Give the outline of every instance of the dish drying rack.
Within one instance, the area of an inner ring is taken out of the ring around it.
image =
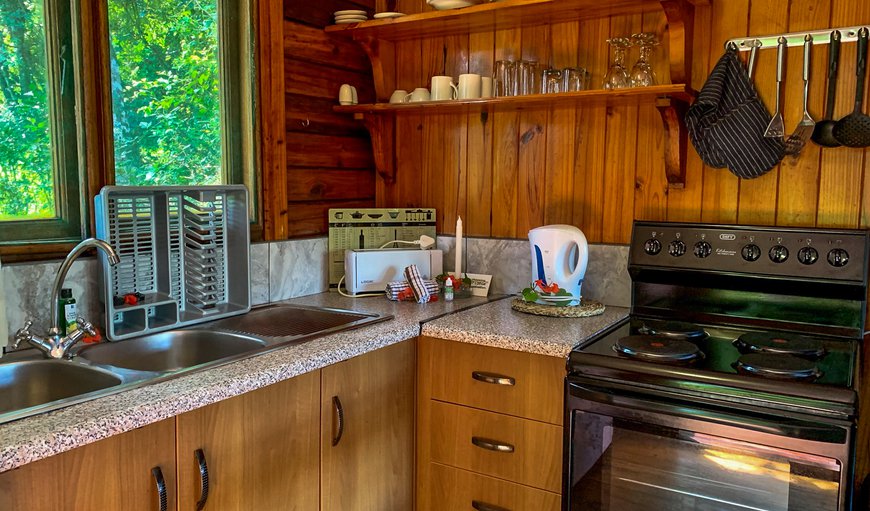
[[[100,253],[108,339],[118,340],[185,326],[243,313],[250,310],[250,272],[248,202],[246,187],[240,185],[213,186],[124,187],[106,186],[95,199],[97,236],[112,245],[120,257],[120,263],[110,267],[104,254]]]

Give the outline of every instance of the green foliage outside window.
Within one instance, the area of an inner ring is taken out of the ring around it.
[[[45,33],[43,27],[43,5],[41,1],[25,0],[0,0],[0,221],[21,219],[50,218],[55,216],[55,202],[51,147],[50,118],[45,59]]]
[[[221,161],[221,133],[218,49],[217,0],[109,0],[109,11],[111,74],[114,122],[116,183],[123,185],[215,184],[222,182]]]

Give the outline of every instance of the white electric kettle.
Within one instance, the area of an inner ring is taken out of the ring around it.
[[[576,227],[569,225],[550,225],[536,228],[529,231],[529,239],[531,247],[532,265],[532,281],[542,280],[546,286],[555,283],[574,297],[569,305],[579,305],[581,297],[581,287],[588,264],[588,244],[584,234]]]

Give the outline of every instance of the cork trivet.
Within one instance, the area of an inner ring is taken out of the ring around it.
[[[511,304],[512,309],[520,312],[542,316],[557,317],[568,317],[572,318],[593,316],[602,314],[605,310],[605,306],[599,302],[592,300],[583,298],[579,306],[567,306],[563,307],[551,306],[525,302],[522,298],[514,298]]]

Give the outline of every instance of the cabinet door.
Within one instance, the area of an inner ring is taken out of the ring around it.
[[[322,428],[321,509],[349,511],[408,510],[413,508],[414,402],[414,379],[415,347],[413,341],[406,341],[322,369]]]
[[[320,380],[318,370],[177,416],[178,428],[177,452],[179,491],[179,510],[194,511],[203,496],[203,479],[207,480],[207,498],[203,509],[217,511],[242,511],[275,509],[308,511],[317,509],[319,460],[318,449],[320,418],[319,412]],[[207,469],[207,477],[202,478],[197,450],[201,450]]]
[[[54,511],[101,510],[160,511],[160,498],[153,468],[159,468],[165,483],[166,511],[175,510],[175,419],[168,419],[157,423],[115,436],[0,474],[0,510]]]

